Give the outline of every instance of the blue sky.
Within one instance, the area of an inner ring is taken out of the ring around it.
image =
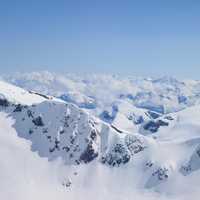
[[[199,78],[200,70],[200,0],[194,0],[97,0],[0,0],[0,73],[11,73],[17,71],[26,71],[46,70],[62,72],[89,73],[112,73],[147,76],[148,75],[154,76],[171,75],[179,77],[192,78]]]

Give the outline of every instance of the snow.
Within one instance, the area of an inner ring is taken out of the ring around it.
[[[64,74],[51,73],[46,71],[42,72],[20,73],[8,76],[4,76],[1,78],[28,90],[32,90],[46,94],[52,95],[58,97],[62,95],[66,95],[75,102],[77,101],[77,105],[83,105],[89,101],[94,101],[97,107],[102,109],[112,104],[117,100],[122,98],[126,100],[131,98],[132,103],[137,107],[152,108],[158,111],[167,113],[177,111],[199,103],[200,99],[199,93],[200,91],[200,82],[192,80],[179,80],[169,77],[164,77],[156,79],[154,78],[129,77],[125,77],[113,75],[97,74],[84,75]]]
[[[14,86],[5,82],[1,81],[0,82],[0,94],[2,95],[10,101],[14,103],[19,103],[29,105],[31,105],[35,103],[39,103],[45,100],[45,99],[40,96],[36,95],[35,96],[31,95],[28,91],[25,90]]]
[[[30,86],[30,79],[34,80],[30,89],[42,93],[29,92],[0,80],[0,97],[7,100],[9,105],[0,105],[0,193],[3,199],[73,199],[77,200],[82,198],[89,199],[129,200],[133,199],[171,199],[184,200],[191,199],[198,200],[199,192],[198,186],[200,175],[200,108],[197,93],[199,81],[190,81],[182,82],[172,78],[153,79],[133,78],[123,79],[113,76],[94,76],[90,79],[83,79],[75,76],[57,77],[48,72],[24,75],[26,86]],[[68,94],[73,94],[72,102],[65,102],[51,96],[44,96],[43,93],[57,96],[56,93],[60,95],[65,83],[71,83]],[[174,100],[182,91],[196,99],[192,104],[178,104]],[[105,123],[100,116],[104,110],[113,119]],[[93,108],[81,107],[88,103],[92,98],[97,106]],[[150,123],[157,128],[155,132],[148,128],[144,130],[145,123]],[[155,108],[158,108],[163,105],[164,110],[168,109],[167,114],[155,112]],[[158,98],[158,96],[165,93],[165,98]],[[52,82],[56,83],[55,87],[51,88]],[[62,90],[56,91],[56,86]],[[58,86],[62,81],[63,87]],[[141,108],[145,101],[145,108]],[[154,116],[148,112],[154,112]],[[19,80],[23,76],[19,75]]]
[[[107,199],[114,200],[129,199],[130,196],[134,196],[134,198],[145,199],[166,199],[165,197],[161,198],[159,194],[144,191],[141,194],[139,189],[137,190],[130,187],[119,190],[121,183],[129,185],[123,177],[125,172],[112,170],[95,163],[86,167],[83,166],[79,167],[67,167],[59,160],[52,162],[48,162],[47,159],[39,157],[37,153],[30,152],[30,143],[26,140],[18,137],[16,131],[12,126],[14,122],[6,113],[1,112],[0,116],[0,190],[1,198],[9,200],[13,199],[18,200],[29,200],[38,199],[40,200],[47,199],[51,200],[56,199],[62,200],[67,199],[74,199],[78,200],[83,198],[90,199],[98,199],[96,200]],[[72,188],[65,188],[61,183],[72,179],[73,183]],[[73,173],[75,172],[79,173],[76,175]]]

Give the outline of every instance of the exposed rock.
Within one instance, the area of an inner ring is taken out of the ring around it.
[[[23,108],[24,107],[20,104],[18,104],[17,106],[16,104],[14,111],[12,112],[21,112]]]
[[[95,159],[98,155],[98,152],[95,151],[93,147],[91,141],[87,146],[86,150],[82,153],[80,157],[80,161],[83,161],[84,163],[88,163]]]
[[[153,120],[149,121],[143,125],[144,130],[147,130],[153,133],[157,132],[161,125],[162,126],[168,126],[169,124],[169,123],[162,120],[152,121]]]
[[[155,112],[151,111],[147,111],[147,115],[151,117],[152,119],[156,119],[160,117],[161,115]]]
[[[151,121],[147,122],[147,123],[143,125],[144,130],[147,130],[153,133],[157,132],[160,126],[159,125],[159,124],[153,121]]]
[[[168,126],[169,124],[169,123],[162,120],[158,120],[156,123],[160,126]]]
[[[7,99],[1,98],[0,96],[0,106],[7,107],[10,105]]]
[[[129,162],[130,158],[130,154],[124,145],[120,144],[115,144],[110,152],[106,154],[106,155],[102,157],[102,163],[103,163],[113,166],[118,166],[122,164],[127,164],[125,163]]]
[[[44,124],[41,116],[39,116],[35,118],[31,121],[37,126],[44,126]]]
[[[125,139],[125,143],[127,146],[131,154],[132,155],[136,154],[142,151],[146,148],[147,148],[147,147],[144,140],[141,137],[132,135],[131,136],[130,134],[126,136]]]

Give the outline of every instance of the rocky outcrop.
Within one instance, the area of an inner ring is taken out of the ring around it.
[[[164,126],[168,126],[169,124],[169,123],[163,120],[159,119],[160,120],[151,120],[146,122],[142,125],[141,130],[143,129],[145,131],[140,131],[142,132],[147,131],[145,132],[156,133],[160,127]]]

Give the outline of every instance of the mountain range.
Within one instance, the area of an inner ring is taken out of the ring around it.
[[[125,199],[129,200],[136,199],[192,199],[197,200],[199,195],[198,187],[200,172],[200,80],[180,80],[171,77],[153,78],[131,77],[122,77],[115,75],[89,75],[59,74],[46,72],[20,73],[11,75],[1,76],[0,87],[0,169],[0,185],[2,189],[1,193],[4,199],[20,199],[26,195],[26,199],[77,199],[92,199]]]

